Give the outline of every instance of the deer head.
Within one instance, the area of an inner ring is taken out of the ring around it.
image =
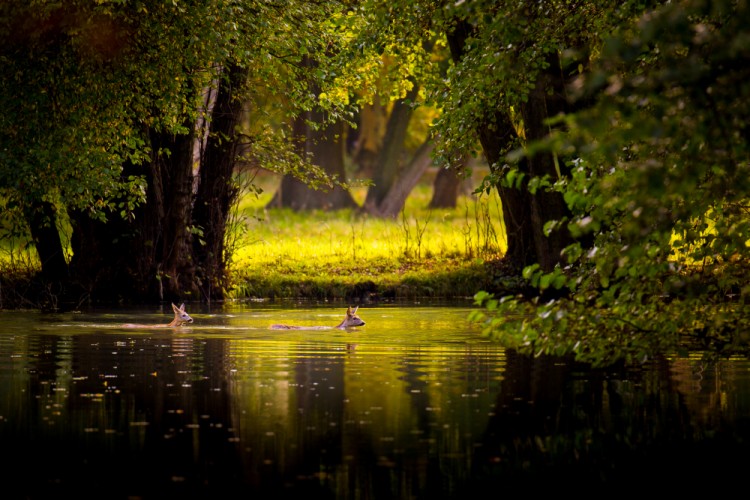
[[[174,312],[175,316],[172,322],[167,326],[182,326],[189,323],[193,323],[193,318],[189,316],[185,309],[185,304],[183,303],[179,308],[172,302],[172,308]]]
[[[350,305],[347,310],[345,319],[335,328],[344,329],[351,327],[364,326],[365,323],[356,313],[358,309],[358,306],[353,309]]]

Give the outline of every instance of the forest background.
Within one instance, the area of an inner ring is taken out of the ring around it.
[[[521,351],[574,355],[587,360],[639,359],[684,339],[723,355],[745,352],[748,346],[747,275],[748,100],[749,8],[745,1],[605,2],[553,0],[541,2],[462,1],[285,1],[215,0],[206,2],[73,0],[62,5],[51,1],[4,2],[0,9],[2,112],[0,119],[0,202],[4,259],[1,285],[3,301],[52,309],[99,302],[213,300],[258,293],[259,275],[246,272],[261,246],[236,244],[259,231],[247,204],[271,171],[281,177],[262,212],[336,214],[350,229],[327,237],[339,246],[340,263],[311,269],[311,275],[361,276],[339,293],[357,298],[384,292],[371,276],[400,274],[422,262],[425,269],[450,270],[475,292],[476,315],[486,334]],[[457,206],[468,182],[474,178],[471,214],[464,204],[463,251],[430,249],[426,244],[446,237],[423,238],[434,210]],[[357,253],[387,230],[356,230],[363,218],[399,223],[401,244],[388,250],[399,264],[359,266]],[[435,173],[433,196],[419,213],[406,202],[427,171]],[[416,287],[424,294],[465,288],[429,286]],[[263,268],[283,272],[286,258],[278,257]],[[316,285],[284,292],[320,294]],[[286,282],[304,282],[302,273]]]

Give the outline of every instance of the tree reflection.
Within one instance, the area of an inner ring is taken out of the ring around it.
[[[242,339],[150,334],[130,337],[104,334],[66,336],[38,334],[15,338],[0,335],[0,437],[5,451],[1,472],[8,489],[17,488],[30,498],[69,494],[79,497],[132,497],[315,496],[319,498],[458,498],[491,490],[558,493],[562,487],[598,493],[605,486],[617,492],[633,492],[653,484],[669,484],[672,492],[689,485],[710,483],[720,476],[722,485],[741,482],[750,433],[750,371],[746,359],[707,362],[697,358],[662,358],[640,366],[597,369],[556,358],[520,356],[492,344],[389,345],[364,342],[349,350],[344,342],[314,342],[295,339]]]

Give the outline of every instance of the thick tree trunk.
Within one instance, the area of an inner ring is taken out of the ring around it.
[[[144,284],[154,283],[154,288],[149,287],[149,291],[154,290],[159,299],[165,301],[180,301],[199,298],[191,247],[192,235],[190,231],[191,222],[193,174],[192,169],[194,130],[193,122],[185,125],[191,132],[183,135],[161,134],[152,133],[152,147],[154,152],[150,166],[150,177],[148,197],[145,207],[150,214],[141,223],[143,234],[149,237],[143,244],[155,244],[157,261],[141,269],[140,278]]]
[[[369,187],[363,209],[372,215],[381,212],[380,205],[398,180],[400,164],[402,160],[404,141],[409,122],[413,113],[412,103],[416,98],[419,90],[416,83],[405,97],[394,102],[387,124],[382,146],[379,152],[373,173],[373,185]]]
[[[467,163],[465,158],[461,158],[460,164],[451,166],[447,168],[441,168],[439,169],[433,182],[433,194],[431,200],[428,205],[428,208],[456,208],[458,197],[461,192],[464,181],[464,177],[463,172],[466,168]]]
[[[238,190],[233,178],[234,169],[238,152],[238,134],[236,128],[243,114],[243,102],[239,97],[247,76],[247,69],[229,65],[226,69],[225,79],[219,82],[219,90],[211,111],[211,126],[203,156],[200,160],[199,180],[193,210],[193,225],[202,231],[202,237],[193,239],[193,251],[202,297],[207,301],[222,299],[227,284],[226,267],[225,240],[230,210],[238,195]]]
[[[564,228],[557,229],[548,235],[543,234],[543,226],[548,221],[561,219],[570,215],[561,193],[544,190],[540,190],[530,197],[534,247],[538,261],[544,271],[551,271],[561,260],[561,251],[572,242],[569,232]],[[559,60],[556,52],[548,56],[548,69],[540,74],[526,104],[522,110],[527,141],[534,141],[546,137],[550,131],[549,127],[545,122],[549,117],[565,111],[564,83],[561,77]],[[542,152],[524,161],[525,166],[531,178],[548,176],[553,182],[559,178],[560,174],[557,169],[565,166],[556,164],[553,154]]]
[[[134,209],[132,220],[124,220],[114,213],[106,223],[90,219],[87,214],[73,211],[69,213],[73,229],[72,241],[73,257],[71,263],[74,283],[96,301],[117,301],[122,300],[135,302],[184,301],[198,296],[192,256],[190,227],[192,203],[192,156],[193,134],[181,135],[162,134],[151,132],[152,161],[144,165],[125,165],[122,177],[143,176],[147,184],[146,202]]]
[[[147,186],[146,201],[134,210],[132,220],[125,221],[114,215],[105,223],[90,219],[86,214],[71,212],[74,279],[84,293],[103,301],[121,300],[142,302],[169,301],[175,302],[201,298],[208,300],[222,299],[226,283],[226,264],[225,239],[230,211],[238,193],[233,178],[237,149],[236,127],[242,115],[242,102],[237,98],[247,75],[244,69],[231,66],[227,68],[227,79],[220,82],[218,94],[211,110],[210,130],[200,162],[199,176],[194,196],[193,168],[195,156],[195,123],[187,122],[184,127],[192,133],[178,135],[148,131],[153,153],[150,164],[126,165],[123,170],[123,179],[133,176],[144,177]],[[193,226],[202,232],[193,240]]]
[[[128,226],[126,221],[115,215],[111,216],[107,222],[92,219],[87,213],[69,209],[69,218],[73,229],[71,240],[72,257],[70,264],[72,285],[74,290],[80,290],[80,300],[93,300],[107,302],[113,302],[125,299],[131,300],[142,293],[142,289],[137,291],[132,275],[133,244],[133,228]]]
[[[427,141],[420,146],[410,163],[398,177],[398,182],[394,182],[377,208],[377,216],[395,218],[403,209],[407,198],[427,169],[432,163],[432,159],[431,155],[435,144],[431,141]]]
[[[530,212],[530,204],[528,192],[524,188],[506,187],[499,183],[496,187],[500,197],[507,242],[507,248],[505,259],[511,269],[521,270],[525,266],[536,262],[536,257]],[[492,173],[500,175],[503,163],[503,153],[512,142],[516,133],[509,115],[498,110],[483,121],[477,131],[482,148]],[[453,60],[459,62],[464,55],[465,43],[471,32],[471,26],[465,21],[457,20],[453,30],[446,35]]]
[[[323,115],[317,112],[309,112],[295,120],[294,129],[297,138],[298,152],[303,156],[310,155],[313,163],[321,168],[331,177],[343,181],[346,177],[344,158],[345,147],[344,138],[344,123],[338,121],[316,131],[307,124],[306,120],[312,120],[316,123],[323,123]],[[358,207],[350,192],[337,185],[330,189],[313,189],[303,182],[291,176],[285,176],[269,204],[268,207],[287,207],[296,210],[305,210],[318,209],[333,210]]]
[[[41,265],[41,277],[47,290],[46,298],[51,302],[45,306],[55,310],[64,297],[69,271],[59,233],[56,226],[57,216],[55,206],[47,201],[39,201],[36,205],[26,210],[26,218]]]
[[[524,186],[518,187],[511,187],[498,184],[496,188],[500,198],[507,243],[505,258],[510,268],[520,271],[524,267],[538,261],[535,251],[530,210],[530,197]],[[493,122],[485,122],[478,128],[479,138],[491,170],[495,174],[502,175],[501,169],[503,164],[503,153],[507,146],[512,141],[515,130],[508,116],[497,113]]]

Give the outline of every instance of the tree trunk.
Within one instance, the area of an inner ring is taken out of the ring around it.
[[[415,84],[405,97],[394,102],[387,124],[384,138],[373,173],[373,185],[369,187],[363,209],[372,215],[380,212],[380,206],[390,190],[397,181],[403,151],[404,139],[413,111],[411,103],[417,98],[419,87]]]
[[[73,281],[96,301],[109,301],[122,300],[139,302],[184,301],[198,296],[191,249],[190,216],[192,206],[192,160],[193,134],[175,135],[150,131],[150,135],[153,154],[151,162],[144,165],[124,165],[122,179],[132,176],[143,176],[147,184],[146,201],[134,209],[132,220],[124,220],[115,214],[106,222],[91,220],[86,213],[71,211],[73,259],[70,266],[74,272]]]
[[[247,75],[243,68],[228,66],[225,80],[219,81],[219,90],[211,111],[210,131],[200,163],[199,175],[195,195],[193,191],[193,169],[195,154],[195,123],[184,123],[189,134],[179,135],[149,131],[152,153],[151,162],[141,165],[125,165],[122,172],[123,181],[131,176],[144,177],[147,186],[145,203],[135,208],[132,219],[126,221],[114,215],[106,223],[90,219],[86,214],[71,211],[73,258],[71,264],[75,281],[83,293],[102,301],[124,300],[142,302],[167,301],[175,302],[201,298],[208,300],[223,298],[226,270],[225,240],[229,215],[237,194],[233,179],[237,148],[236,126],[242,115],[242,103],[237,97]],[[193,226],[201,230],[200,237],[193,238]]]
[[[508,249],[504,257],[510,268],[519,271],[525,266],[536,262],[536,257],[530,212],[530,205],[528,193],[524,188],[508,187],[498,183],[496,187],[500,197]],[[516,133],[509,114],[498,110],[483,121],[477,131],[484,153],[493,174],[500,175],[503,163],[503,152],[512,141]],[[446,35],[453,60],[458,62],[463,58],[466,40],[470,35],[472,28],[468,22],[457,19],[454,28]]]
[[[433,183],[433,194],[431,200],[428,205],[428,208],[456,208],[458,197],[462,189],[464,181],[463,171],[465,171],[467,162],[465,158],[461,158],[460,165],[451,166],[447,168],[440,168],[437,173]]]
[[[134,286],[131,258],[135,257],[133,241],[133,228],[128,226],[127,222],[117,215],[112,216],[105,222],[93,219],[85,212],[70,209],[68,212],[72,227],[71,245],[72,255],[70,264],[72,288],[80,293],[79,300],[91,300],[111,302],[132,298],[141,295],[142,291]]]
[[[141,222],[145,234],[151,235],[148,241],[155,242],[157,262],[151,264],[141,276],[143,284],[154,283],[156,288],[148,288],[155,291],[161,301],[181,301],[199,297],[195,276],[195,268],[192,260],[191,235],[190,229],[191,221],[193,175],[192,171],[193,143],[195,136],[193,123],[186,123],[186,128],[192,132],[183,135],[161,134],[152,133],[152,147],[154,152],[150,166],[151,179],[149,197],[145,206],[152,216]]]
[[[324,116],[319,112],[309,112],[295,119],[294,128],[298,150],[301,156],[310,155],[313,163],[323,168],[328,176],[344,181],[346,177],[344,158],[345,145],[344,140],[344,122],[338,121],[316,131],[307,124],[307,119],[312,120],[316,123],[323,123]],[[287,207],[296,210],[324,209],[333,210],[358,207],[350,193],[336,184],[330,190],[318,189],[313,189],[303,182],[291,176],[285,176],[269,204],[268,207]]]
[[[357,130],[357,139],[355,143],[355,147],[352,153],[352,159],[358,166],[358,172],[360,176],[367,178],[372,178],[375,169],[378,153],[381,149],[386,128],[387,117],[387,113],[385,108],[380,101],[380,97],[376,95],[373,104],[367,104],[362,107],[359,116],[359,127]]]
[[[377,216],[395,218],[403,209],[407,198],[427,169],[432,163],[431,155],[435,144],[431,141],[427,141],[420,146],[410,163],[398,177],[398,181],[393,183],[383,199],[377,208]]]
[[[346,180],[345,164],[344,160],[346,147],[344,122],[338,120],[332,123],[327,121],[325,113],[318,108],[297,116],[293,123],[293,132],[298,154],[303,158],[310,158],[313,163],[322,168],[329,177],[342,181]],[[331,210],[357,207],[351,193],[336,184],[329,190],[315,189],[288,174],[282,180],[281,184],[267,206],[272,207],[287,207],[297,210],[322,209]],[[317,65],[310,57],[304,57],[303,64],[312,69]],[[320,94],[320,89],[314,84],[310,90],[314,95]],[[320,125],[314,128],[310,123]]]
[[[573,241],[566,228],[557,229],[547,236],[543,232],[543,227],[546,222],[552,220],[559,220],[570,215],[569,211],[561,193],[542,189],[530,196],[531,208],[531,227],[534,233],[533,238],[537,259],[543,270],[550,271],[561,261],[561,251]],[[560,72],[560,63],[557,53],[551,53],[548,58],[548,69],[540,73],[536,85],[522,111],[527,142],[545,138],[550,132],[549,126],[544,122],[550,117],[565,111],[564,84]],[[556,165],[554,156],[546,151],[524,160],[525,167],[531,177],[549,176],[553,183],[561,175],[556,169],[565,167]]]
[[[222,299],[227,283],[226,269],[227,259],[225,248],[227,225],[231,208],[238,195],[238,190],[233,180],[233,176],[238,150],[238,136],[236,128],[243,114],[243,102],[239,97],[247,76],[247,70],[234,65],[226,67],[225,79],[220,81],[218,93],[211,109],[210,132],[207,137],[206,146],[200,164],[198,184],[192,216],[194,226],[202,232],[202,236],[193,239],[193,253],[202,296],[208,303],[213,299]]]
[[[60,300],[64,298],[69,271],[59,233],[56,226],[57,216],[55,205],[47,201],[39,201],[33,206],[26,210],[26,218],[41,265],[41,278],[47,290],[46,299],[50,302],[44,306],[56,310]]]

